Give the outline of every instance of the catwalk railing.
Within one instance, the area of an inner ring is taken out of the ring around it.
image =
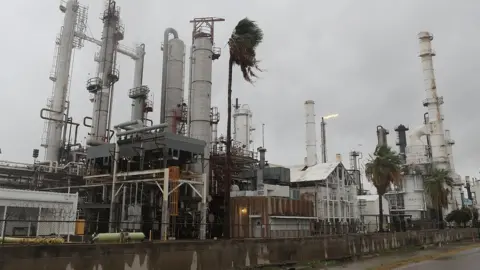
[[[22,219],[6,219],[0,221],[0,242],[3,243],[5,238],[35,238],[62,237],[67,242],[90,242],[94,235],[109,232],[110,226],[109,222],[98,220],[52,220],[32,219],[28,220]],[[314,222],[290,222],[270,224],[265,224],[252,222],[251,224],[231,224],[231,238],[241,239],[246,238],[296,238],[329,235],[360,234],[370,234],[379,232],[378,224],[322,224]],[[152,241],[166,239],[160,235],[161,222],[116,222],[113,227],[117,228],[115,232],[132,232],[143,233],[146,241]],[[200,239],[200,229],[202,224],[189,222],[170,222],[168,226],[168,232],[167,239],[171,240],[194,239]],[[403,231],[437,230],[442,228],[461,227],[450,224],[440,224],[430,221],[400,226],[396,224],[385,224],[383,232]],[[223,238],[221,230],[224,225],[215,223],[209,223],[204,225],[206,226],[206,239]]]

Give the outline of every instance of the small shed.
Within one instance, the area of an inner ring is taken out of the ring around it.
[[[311,236],[313,232],[313,224],[316,219],[314,215],[313,203],[306,200],[296,200],[284,197],[248,196],[243,197],[237,197],[231,198],[231,236],[235,238],[266,238],[300,237]]]
[[[74,234],[75,226],[75,221],[77,217],[78,193],[73,194],[13,189],[0,188],[0,234],[3,238],[3,233],[7,236],[25,236],[29,237],[51,235],[63,235]]]

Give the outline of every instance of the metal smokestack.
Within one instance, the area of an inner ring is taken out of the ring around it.
[[[313,166],[318,163],[317,153],[316,136],[315,112],[314,104],[315,104],[313,100],[307,100],[305,103],[305,108],[306,130],[306,150],[307,154],[306,159],[306,166]]]
[[[405,162],[406,158],[406,148],[407,144],[406,133],[409,129],[409,128],[402,124],[401,124],[394,129],[397,133],[397,140],[396,144],[399,148],[399,152]]]

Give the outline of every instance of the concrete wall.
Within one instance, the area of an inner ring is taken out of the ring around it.
[[[318,238],[263,239],[220,241],[181,241],[162,243],[117,244],[79,244],[47,246],[0,246],[0,269],[5,270],[32,269],[69,270],[155,270],[161,269],[170,270],[220,270],[253,265],[291,261],[306,261],[330,259],[338,259],[378,252],[385,250],[417,245],[442,242],[456,241],[462,239],[471,239],[477,236],[477,230],[468,228],[439,231],[425,231],[382,234],[331,236]]]

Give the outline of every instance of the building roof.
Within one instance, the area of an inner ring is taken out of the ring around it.
[[[78,193],[69,193],[71,194],[63,193],[49,192],[28,190],[14,189],[0,188],[0,205],[5,205],[2,203],[9,202],[18,202],[20,201],[24,203],[26,202],[59,203],[63,203],[76,204],[78,201]]]
[[[325,180],[340,164],[340,162],[332,162],[330,163],[320,163],[313,166],[309,167],[304,170],[305,166],[304,165],[298,166],[294,166],[290,167],[290,182],[307,182]]]

